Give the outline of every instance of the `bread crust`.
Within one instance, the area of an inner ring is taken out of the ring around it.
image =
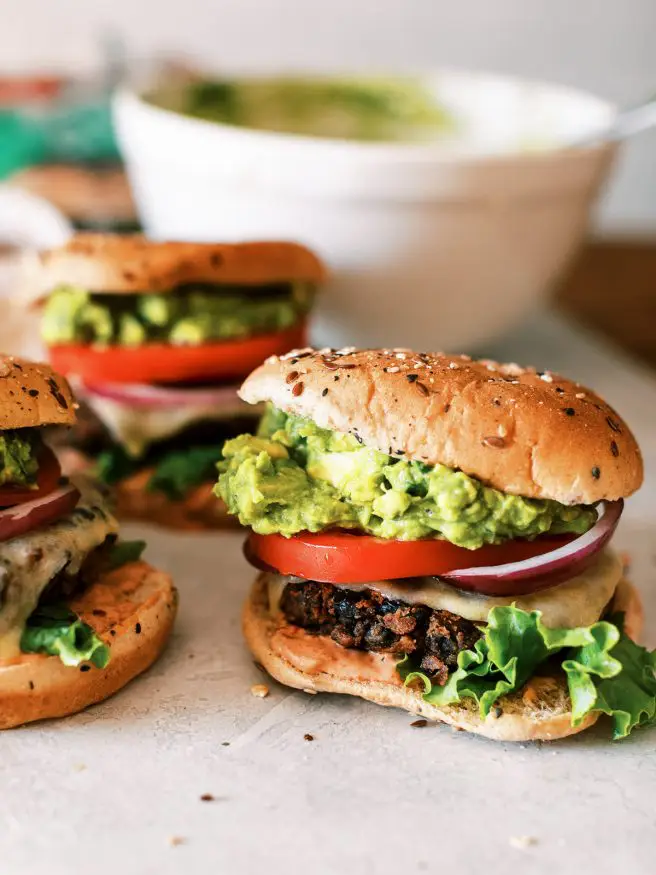
[[[477,705],[470,699],[443,708],[427,703],[418,690],[404,686],[394,669],[394,656],[345,649],[325,637],[324,644],[331,650],[329,660],[305,656],[304,649],[309,639],[318,639],[301,629],[293,629],[269,614],[265,575],[259,575],[244,608],[242,620],[246,642],[255,659],[280,683],[309,692],[328,692],[355,695],[377,704],[402,708],[409,713],[498,741],[519,741],[554,740],[578,733],[595,723],[599,714],[590,714],[576,728],[571,725],[570,701],[565,676],[535,676],[520,691],[501,698],[486,719],[481,718]],[[642,609],[638,592],[624,580],[618,588],[617,594],[625,611],[625,630],[634,638],[640,634]],[[381,666],[386,662],[385,671],[381,673]]]
[[[280,409],[313,419],[319,426],[357,435],[364,444],[396,456],[456,468],[503,492],[534,498],[550,498],[568,505],[618,499],[634,492],[643,482],[643,463],[635,438],[617,413],[596,394],[582,385],[548,372],[489,361],[473,361],[464,356],[389,350],[331,351],[302,350],[269,359],[246,379],[238,394],[249,403],[270,401]]]
[[[76,235],[62,247],[41,253],[34,281],[43,297],[59,284],[75,285],[96,293],[166,293],[185,283],[199,282],[253,286],[294,280],[321,283],[326,275],[322,262],[312,251],[297,243],[278,241],[226,243],[160,242],[147,240],[144,236],[83,233]]]
[[[51,425],[72,425],[76,419],[76,403],[70,387],[66,379],[46,364],[33,362],[22,358],[8,355],[0,355],[0,429],[10,429]]]
[[[108,698],[149,667],[160,655],[170,635],[177,609],[177,592],[169,576],[143,562],[130,563],[104,575],[70,605],[111,647],[111,660],[104,670],[85,665],[77,668],[65,666],[58,657],[36,654],[0,661],[0,729],[6,729],[39,720],[73,714]]]

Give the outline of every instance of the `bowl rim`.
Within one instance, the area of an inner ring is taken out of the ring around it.
[[[587,157],[595,153],[612,149],[616,144],[611,140],[600,136],[598,141],[582,145],[562,143],[539,149],[496,151],[489,150],[471,151],[444,148],[442,143],[367,141],[258,129],[194,117],[150,103],[145,97],[145,89],[124,83],[115,92],[112,99],[114,113],[121,114],[123,110],[137,111],[149,118],[208,135],[222,137],[252,145],[257,144],[279,148],[314,150],[326,158],[337,155],[382,162],[397,158],[411,159],[416,162],[481,165],[506,163],[510,161],[532,164],[569,156]],[[408,71],[396,72],[397,76],[417,76],[425,78],[451,76],[508,83],[556,92],[565,97],[584,99],[596,105],[612,119],[618,111],[618,105],[591,92],[556,82],[465,68],[444,67],[412,73]],[[285,75],[284,70],[273,73],[231,74],[226,78],[259,79]],[[325,73],[296,71],[293,75],[304,78],[325,78],[329,76],[346,76],[349,72]],[[599,129],[592,129],[589,136],[594,137]]]

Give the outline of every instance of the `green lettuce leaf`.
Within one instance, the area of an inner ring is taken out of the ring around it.
[[[173,500],[182,499],[193,488],[207,482],[213,482],[216,477],[216,466],[222,455],[222,446],[199,446],[169,453],[159,461],[147,487],[149,491],[160,491]]]
[[[121,446],[114,444],[98,454],[95,465],[95,475],[105,484],[112,485],[135,474],[143,465],[143,461],[131,458]]]
[[[650,652],[633,642],[623,631],[623,616],[618,615],[590,626],[571,629],[549,629],[542,624],[539,611],[529,612],[510,606],[493,608],[488,617],[488,623],[473,649],[461,652],[458,657],[458,666],[444,686],[434,685],[424,673],[415,669],[407,657],[398,664],[398,670],[405,683],[419,682],[423,687],[425,700],[442,707],[469,697],[477,702],[482,718],[486,717],[499,698],[520,689],[546,660],[557,656],[566,675],[572,706],[572,723],[577,726],[591,711],[601,711],[613,719],[613,738],[623,738],[637,726],[653,722],[656,715],[656,652]]]
[[[206,482],[213,483],[216,478],[216,466],[222,455],[222,440],[216,445],[204,445],[163,452],[155,451],[145,458],[133,459],[120,445],[113,445],[99,454],[96,461],[96,474],[105,484],[112,485],[131,476],[146,467],[153,467],[153,473],[147,484],[148,491],[162,492],[171,500],[183,499],[190,490]]]
[[[36,608],[29,618],[21,637],[20,646],[22,651],[28,653],[43,653],[59,657],[64,665],[74,667],[84,662],[90,662],[98,668],[103,668],[108,664],[110,657],[110,649],[96,634],[90,626],[82,621],[76,614],[63,605],[43,605]]]
[[[141,540],[133,541],[121,541],[113,545],[109,554],[108,561],[110,571],[118,568],[125,564],[139,560],[146,546],[146,542]]]

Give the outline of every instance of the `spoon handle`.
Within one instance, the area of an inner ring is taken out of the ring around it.
[[[609,130],[608,135],[610,139],[621,140],[656,126],[656,94],[647,101],[630,108],[620,111]]]
[[[595,145],[603,141],[620,141],[656,126],[656,94],[648,100],[634,106],[619,111],[609,126],[578,142],[577,146],[586,146]]]

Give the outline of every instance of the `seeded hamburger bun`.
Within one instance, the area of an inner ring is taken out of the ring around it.
[[[65,378],[57,373],[48,365],[12,356],[0,355],[0,429],[12,429],[50,425],[72,425],[76,418],[76,405],[69,385]]]
[[[357,435],[363,443],[392,455],[456,468],[503,492],[534,498],[550,498],[565,504],[591,503],[628,496],[641,486],[643,474],[642,458],[634,437],[616,412],[589,389],[551,373],[488,361],[472,361],[468,357],[394,350],[328,351],[301,350],[269,359],[251,374],[238,394],[249,403],[272,401],[277,408],[313,419],[319,426]]]
[[[134,562],[106,574],[70,604],[71,608],[111,646],[111,660],[105,669],[99,669],[87,663],[77,668],[66,667],[58,657],[27,653],[19,658],[0,661],[0,729],[10,728],[41,719],[66,716],[108,698],[149,667],[160,655],[170,635],[177,608],[177,593],[169,576],[142,562]]]
[[[254,242],[223,244],[151,241],[140,235],[78,234],[65,245],[41,254],[37,282],[42,296],[48,294],[56,285],[69,284],[81,287],[95,293],[113,293],[168,292],[182,284],[194,282],[223,284],[254,285],[298,280],[319,283],[325,279],[324,264],[308,249],[293,242]]]
[[[471,700],[440,708],[426,702],[418,690],[403,685],[395,669],[396,658],[392,656],[343,648],[326,636],[321,639],[321,658],[314,658],[312,651],[319,637],[279,622],[269,614],[267,589],[264,575],[259,575],[243,611],[243,631],[249,648],[255,659],[280,683],[308,692],[324,692],[355,695],[377,704],[401,708],[409,713],[498,741],[517,741],[554,740],[578,733],[595,723],[599,715],[591,714],[577,727],[571,725],[571,707],[564,675],[534,677],[522,689],[511,695],[502,697],[486,719],[481,718],[477,705]],[[613,608],[625,610],[625,630],[635,640],[642,629],[642,607],[638,593],[627,581],[621,581]],[[385,678],[380,679],[382,665]]]

